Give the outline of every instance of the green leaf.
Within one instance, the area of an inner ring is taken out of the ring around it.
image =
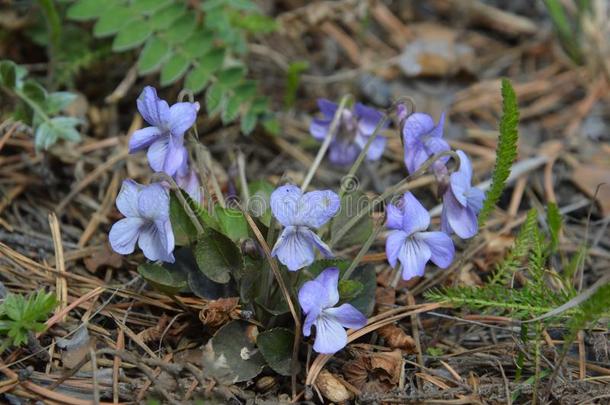
[[[61,116],[57,117],[53,117],[50,121],[53,131],[57,132],[57,136],[68,141],[77,142],[81,140],[80,132],[75,128],[80,122],[80,120],[76,118],[72,117],[66,117]]]
[[[364,287],[361,282],[354,280],[349,279],[347,280],[340,280],[338,285],[339,295],[342,301],[349,301],[356,298],[359,294],[363,291]]]
[[[104,14],[105,10],[116,4],[116,1],[110,0],[79,0],[70,5],[67,11],[67,17],[74,20],[83,21],[96,18]]]
[[[138,266],[138,273],[152,286],[157,290],[168,295],[173,295],[179,292],[187,286],[186,278],[179,272],[174,273],[160,265],[151,263],[146,263]]]
[[[130,6],[133,11],[139,13],[146,15],[152,14],[161,9],[169,4],[173,4],[175,2],[172,0],[133,0]]]
[[[256,126],[257,120],[257,116],[254,112],[249,111],[248,112],[242,115],[240,122],[240,128],[241,132],[245,135],[249,135],[254,129]]]
[[[188,73],[186,77],[184,86],[195,94],[199,93],[204,89],[212,75],[206,68],[202,68],[202,66],[197,66]]]
[[[4,60],[0,62],[0,84],[10,89],[14,89],[16,85],[17,77],[17,67],[15,63],[11,61]]]
[[[172,24],[172,28],[164,33],[163,38],[165,40],[172,45],[184,43],[193,33],[197,25],[197,21],[194,13],[187,13],[181,17]]]
[[[257,345],[268,365],[277,373],[284,376],[291,376],[291,370],[292,348],[294,340],[294,333],[286,328],[275,328],[258,334],[256,341]]]
[[[251,380],[257,376],[262,370],[265,364],[262,354],[256,348],[250,336],[249,328],[255,327],[247,322],[239,320],[233,321],[220,328],[205,347],[203,358],[203,369],[222,384],[232,384]]]
[[[117,5],[106,9],[94,26],[93,32],[95,37],[103,37],[110,36],[117,33],[122,28],[130,25],[137,16],[133,14],[131,10],[127,7],[122,5]]]
[[[245,11],[258,11],[259,9],[258,5],[253,1],[249,0],[225,0],[228,6],[229,6],[234,9],[237,9]]]
[[[157,70],[169,55],[169,45],[154,35],[147,40],[145,45],[139,56],[138,63],[138,71],[143,75],[151,72]]]
[[[222,105],[224,100],[224,91],[223,87],[216,82],[208,89],[205,95],[206,103],[206,107],[208,114],[212,115],[218,111]]]
[[[28,97],[32,101],[33,101],[37,104],[42,104],[46,101],[47,94],[46,90],[39,84],[33,80],[28,80],[24,82],[22,90],[23,94]]]
[[[210,73],[214,73],[221,68],[224,62],[225,56],[225,48],[215,48],[204,54],[198,62],[199,67]]]
[[[36,129],[35,136],[35,144],[36,150],[47,150],[51,146],[57,142],[58,138],[58,132],[54,131],[49,122],[45,121]]]
[[[550,248],[551,252],[555,251],[558,245],[559,241],[559,235],[562,225],[562,217],[560,211],[555,203],[549,203],[547,206],[547,222],[549,229],[551,239]]]
[[[161,71],[161,85],[166,86],[175,82],[181,78],[187,70],[190,64],[190,60],[182,55],[176,54],[171,57],[163,67]]]
[[[45,104],[45,111],[49,114],[53,115],[58,113],[62,111],[76,100],[77,95],[66,91],[62,91],[60,92],[55,92],[51,93],[46,97]]]
[[[312,277],[316,277],[324,270],[330,267],[335,267],[339,268],[341,276],[347,269],[351,263],[350,261],[343,259],[321,259],[317,260],[308,267],[308,271]]]
[[[199,236],[194,250],[195,258],[200,270],[209,278],[214,281],[220,283],[229,283],[232,273],[237,275],[243,271],[244,263],[240,249],[225,235],[215,230],[208,228],[203,234]]]
[[[265,226],[269,227],[271,221],[270,198],[271,194],[275,189],[274,185],[266,180],[260,179],[262,180],[256,180],[249,183],[249,190],[250,198],[248,201],[248,211],[253,216],[259,219]]]
[[[170,221],[174,235],[176,245],[182,246],[193,243],[197,238],[197,232],[195,226],[190,218],[185,211],[176,195],[176,191],[172,191],[170,195]]]
[[[510,81],[507,79],[502,79],[502,96],[503,100],[502,113],[499,129],[499,138],[496,153],[496,161],[492,177],[491,185],[486,194],[482,209],[479,214],[479,229],[483,226],[485,222],[499,200],[511,171],[512,164],[517,156],[518,130],[519,118],[519,109],[515,93]]]
[[[372,315],[375,303],[375,296],[377,283],[376,280],[376,273],[374,267],[370,265],[364,265],[356,268],[349,279],[359,283],[362,287],[361,291],[357,293],[355,297],[347,301],[366,316]]]
[[[233,19],[233,22],[235,26],[247,31],[254,33],[270,33],[276,30],[278,26],[275,20],[271,17],[261,14],[248,14],[246,15],[241,15]]]
[[[199,27],[182,45],[182,50],[187,54],[193,59],[199,58],[204,55],[211,50],[214,45],[214,34],[212,31],[200,28]]]
[[[232,240],[236,242],[249,237],[249,227],[246,219],[241,211],[229,208],[224,208],[218,205],[215,208],[215,214],[222,232]]]
[[[220,72],[217,77],[219,85],[220,85],[226,88],[232,88],[238,84],[243,80],[245,73],[245,68],[242,66],[233,66],[225,69]]]
[[[289,108],[293,106],[295,102],[298,88],[300,83],[300,79],[301,73],[309,69],[309,63],[306,61],[295,61],[290,64],[287,71],[286,82],[286,88],[285,92],[284,101],[285,105]]]
[[[256,96],[257,88],[256,82],[252,80],[248,80],[236,86],[233,90],[235,95],[239,97],[244,101],[248,101],[252,99]]]
[[[151,35],[152,31],[150,25],[145,21],[141,19],[137,19],[130,22],[129,25],[125,26],[119,31],[117,36],[114,39],[112,46],[113,51],[118,52],[128,50],[136,47],[140,45]]]
[[[346,193],[342,198],[339,213],[332,219],[330,227],[332,236],[336,233],[352,218],[358,215],[370,205],[370,199],[361,191],[357,190],[350,193]],[[373,223],[371,215],[364,215],[349,232],[344,235],[341,239],[337,241],[335,246],[340,249],[346,247],[361,244],[365,242],[371,234],[373,230]]]
[[[242,102],[241,98],[235,95],[229,97],[222,110],[221,116],[222,122],[226,125],[234,120],[238,117],[240,109]]]
[[[156,31],[163,31],[169,28],[177,20],[185,14],[187,10],[184,4],[182,2],[178,3],[174,3],[166,7],[156,11],[150,18],[149,21],[152,29]]]

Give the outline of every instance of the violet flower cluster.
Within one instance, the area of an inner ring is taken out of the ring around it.
[[[343,109],[338,126],[329,147],[329,159],[334,165],[345,166],[353,163],[363,149],[369,139],[374,133],[377,126],[383,118],[383,114],[376,110],[357,102],[352,109]],[[327,136],[334,116],[338,108],[337,104],[325,99],[318,99],[318,105],[323,118],[312,120],[309,130],[314,138],[321,141]],[[379,160],[383,154],[387,140],[382,136],[376,135],[367,152],[367,159],[371,161]]]
[[[427,261],[431,261],[441,268],[447,268],[453,260],[455,249],[450,235],[454,233],[465,239],[474,236],[478,230],[478,221],[477,216],[482,207],[484,194],[480,189],[472,186],[472,168],[470,160],[463,151],[458,150],[459,162],[459,169],[449,176],[446,164],[450,160],[448,156],[440,157],[431,165],[443,194],[443,204],[441,218],[441,231],[427,231],[430,223],[430,214],[411,193],[406,193],[396,205],[388,204],[386,226],[391,230],[386,241],[386,253],[389,263],[394,267],[401,265],[403,279],[408,280],[416,276],[423,276]],[[402,124],[402,131],[405,163],[408,173],[412,174],[419,170],[429,159],[438,154],[450,150],[449,144],[443,139],[444,113],[437,125],[429,115],[422,113],[414,113],[405,117]]]
[[[189,168],[188,153],[184,143],[184,134],[195,122],[199,107],[199,103],[179,102],[170,107],[166,101],[159,98],[154,87],[146,86],[137,100],[137,107],[144,120],[151,126],[135,131],[129,141],[129,152],[133,153],[147,149],[147,156],[150,167],[156,172],[163,172],[173,177],[177,185],[184,190],[197,202],[201,202],[200,185],[195,171]],[[116,202],[117,208],[126,217],[113,224],[109,234],[109,242],[114,251],[120,254],[129,254],[134,251],[136,242],[147,258],[153,261],[173,262],[174,237],[169,217],[169,191],[166,182],[154,183],[146,186],[129,179],[124,181]]]

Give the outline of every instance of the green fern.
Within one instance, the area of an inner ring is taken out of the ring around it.
[[[9,338],[4,341],[0,347],[0,353],[9,346],[18,346],[27,342],[29,332],[39,332],[43,331],[45,327],[44,322],[57,304],[54,293],[45,293],[42,289],[37,292],[29,295],[27,298],[22,295],[16,294],[8,294],[0,306],[0,335],[5,335]]]
[[[249,0],[211,0],[201,3],[199,8],[192,8],[183,0],[76,0],[68,10],[68,17],[78,21],[97,20],[93,28],[93,34],[97,37],[113,37],[112,49],[117,52],[139,48],[138,70],[141,75],[159,71],[161,86],[167,86],[184,78],[184,87],[196,94],[206,90],[206,108],[210,114],[219,113],[224,124],[229,123],[241,116],[241,131],[247,134],[253,130],[258,120],[268,112],[267,98],[257,95],[257,82],[247,79],[247,70],[242,60],[247,49],[246,37],[248,33],[266,32],[275,28],[275,22],[259,12],[255,3]]]
[[[502,89],[501,91],[503,100],[502,115],[499,127],[499,137],[496,155],[496,161],[490,188],[486,193],[486,197],[479,215],[479,227],[482,227],[490,214],[499,200],[504,189],[507,180],[510,174],[512,164],[517,155],[519,112],[516,96],[513,87],[508,79],[502,79]]]

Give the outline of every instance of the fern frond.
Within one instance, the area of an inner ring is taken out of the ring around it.
[[[513,87],[508,79],[502,79],[502,96],[503,100],[502,113],[499,128],[499,136],[496,154],[496,161],[492,177],[492,181],[479,215],[479,227],[482,227],[490,214],[499,200],[503,191],[511,170],[512,164],[517,155],[519,112],[516,96]]]

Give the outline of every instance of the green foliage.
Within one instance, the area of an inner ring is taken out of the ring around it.
[[[306,61],[294,61],[288,66],[286,80],[286,89],[284,99],[284,103],[287,108],[291,108],[294,104],[296,99],[297,92],[300,82],[300,75],[309,68],[309,63]]]
[[[350,220],[356,216],[360,215],[363,211],[367,210],[371,202],[369,198],[361,191],[357,190],[352,192],[344,194],[341,199],[341,206],[337,215],[332,219],[330,227],[333,238]],[[371,215],[363,215],[350,230],[333,244],[338,248],[343,248],[364,243],[369,237],[373,231],[373,221]]]
[[[261,352],[265,360],[272,369],[280,375],[291,376],[292,347],[294,339],[294,333],[286,328],[274,328],[259,334],[256,341],[257,345]]]
[[[568,328],[571,332],[572,336],[575,337],[576,332],[599,320],[599,319],[607,314],[610,307],[610,283],[607,283],[594,292],[592,296],[581,304],[578,311],[570,320],[568,324]],[[569,341],[573,341],[573,338],[568,340]]]
[[[548,236],[539,229],[536,210],[529,211],[512,247],[501,262],[497,266],[488,284],[480,288],[463,286],[432,291],[426,294],[427,298],[437,301],[449,302],[457,306],[463,306],[479,310],[500,312],[517,319],[529,319],[546,313],[562,305],[576,295],[576,291],[571,284],[558,277],[555,272],[548,270],[549,257],[555,252],[555,242],[560,228],[561,218],[552,206],[548,206],[548,212],[549,232]],[[523,271],[526,280],[520,288],[512,287],[514,276],[517,271]],[[549,282],[551,276],[559,284],[561,288],[552,288]]]
[[[171,85],[184,77],[184,87],[196,93],[206,90],[206,108],[210,114],[219,113],[223,123],[228,124],[241,117],[241,131],[246,134],[254,129],[258,120],[268,112],[267,99],[257,95],[257,82],[247,79],[248,73],[242,61],[247,50],[247,34],[267,33],[275,29],[275,22],[261,13],[254,2],[249,0],[214,0],[202,2],[198,8],[193,8],[185,0],[104,0],[76,0],[68,9],[67,16],[76,21],[97,20],[92,30],[95,37],[113,37],[112,49],[116,52],[139,48],[138,70],[141,75],[159,71],[161,86]]]
[[[0,351],[1,352],[10,345],[18,346],[27,342],[29,332],[41,332],[46,328],[44,323],[57,304],[56,298],[53,293],[45,293],[42,289],[34,293],[30,294],[27,298],[22,295],[9,293],[0,306],[0,335],[6,335],[8,338],[1,344]]]
[[[166,268],[158,264],[149,263],[145,263],[138,266],[138,273],[151,285],[157,290],[168,295],[173,295],[186,288],[187,284],[186,275],[180,272],[173,272]]]
[[[47,149],[53,145],[60,139],[75,142],[81,141],[80,133],[76,128],[80,121],[76,118],[59,115],[63,110],[75,100],[76,95],[68,92],[49,92],[36,81],[27,77],[27,71],[22,67],[17,65],[11,61],[5,60],[0,62],[0,88],[20,99],[22,103],[16,109],[16,118],[33,127],[35,135],[35,145],[37,150]]]
[[[570,16],[566,9],[560,0],[545,0],[544,2],[552,22],[555,31],[560,43],[567,54],[575,63],[580,64],[583,62],[583,53],[580,47],[579,40],[582,30],[581,26],[583,14],[589,10],[589,1],[578,1],[578,11],[576,16]]]
[[[492,177],[492,182],[489,190],[487,191],[485,200],[481,211],[479,215],[479,227],[482,227],[489,215],[492,211],[499,200],[504,189],[507,180],[510,174],[512,164],[517,155],[519,112],[516,96],[513,87],[508,79],[502,79],[502,96],[503,100],[502,113],[499,129],[499,136],[496,154],[496,161]]]
[[[239,247],[229,238],[223,234],[211,228],[206,228],[203,234],[199,235],[194,250],[195,259],[200,270],[210,279],[218,283],[224,284],[229,282],[232,276],[236,279],[240,277],[244,267],[244,261]]]

